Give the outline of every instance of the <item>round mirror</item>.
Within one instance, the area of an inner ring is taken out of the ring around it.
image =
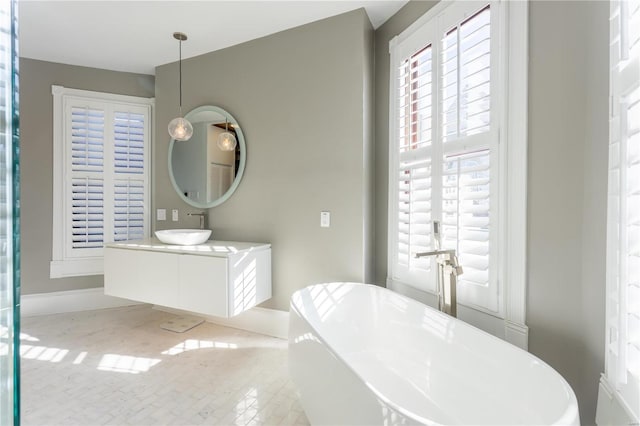
[[[170,140],[168,160],[170,178],[176,191],[185,202],[197,208],[211,208],[224,202],[233,194],[240,182],[246,162],[246,149],[244,137],[241,129],[234,117],[222,108],[207,105],[199,107],[189,112],[185,117],[193,126],[193,136],[187,141]]]

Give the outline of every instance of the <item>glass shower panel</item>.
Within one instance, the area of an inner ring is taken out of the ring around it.
[[[19,254],[19,164],[18,85],[17,21],[17,1],[0,1],[0,425],[20,425],[19,387],[19,303],[20,299]]]

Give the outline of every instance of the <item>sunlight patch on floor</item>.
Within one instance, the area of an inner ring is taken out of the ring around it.
[[[73,362],[73,364],[81,364],[85,357],[86,357],[87,353],[88,352],[84,351],[77,356]]]
[[[56,348],[43,346],[36,346],[25,344],[20,344],[20,353],[21,357],[28,359],[34,359],[42,361],[59,362],[68,354],[69,350],[65,349]]]
[[[158,359],[132,356],[113,354],[105,354],[102,358],[97,368],[98,370],[115,372],[137,374],[142,372],[146,372],[162,360]]]
[[[166,355],[176,355],[188,351],[193,350],[210,348],[227,349],[236,349],[238,348],[237,344],[223,342],[203,340],[192,339],[188,339],[183,342],[178,344],[167,350],[160,353]]]

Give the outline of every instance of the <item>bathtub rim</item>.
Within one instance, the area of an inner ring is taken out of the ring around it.
[[[550,369],[560,378],[560,383],[564,388],[568,390],[571,397],[568,407],[575,406],[576,413],[575,418],[578,424],[580,424],[579,413],[579,406],[575,392],[566,379],[558,371],[543,360],[529,352],[515,345],[476,327],[466,322],[450,316],[428,305],[384,287],[373,284],[341,281],[329,282],[313,284],[297,290],[292,295],[290,299],[290,309],[293,310],[298,317],[304,320],[307,325],[314,330],[317,338],[331,354],[339,360],[362,383],[378,398],[390,408],[411,420],[419,422],[426,425],[435,425],[440,424],[431,419],[428,419],[416,413],[401,406],[394,402],[366,380],[334,349],[318,331],[300,312],[295,305],[293,299],[296,294],[314,287],[327,286],[333,284],[346,285],[350,287],[363,286],[376,289],[373,291],[386,291],[403,298],[408,299],[409,303],[420,305],[423,309],[426,308],[433,310],[437,315],[444,316],[449,320],[453,319],[458,321],[464,327],[470,327],[481,333],[502,344],[507,344],[524,353],[526,357],[531,358]],[[562,416],[559,416],[557,420],[563,420],[568,410],[565,410]],[[555,423],[558,424],[567,424],[565,423]]]

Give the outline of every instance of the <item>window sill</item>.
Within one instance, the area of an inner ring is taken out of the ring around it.
[[[50,262],[50,279],[82,276],[103,275],[104,271],[104,262],[102,257],[96,257],[92,258],[59,260],[54,260]]]

